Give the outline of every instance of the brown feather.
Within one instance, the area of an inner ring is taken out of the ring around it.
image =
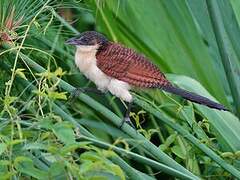
[[[102,70],[107,75],[123,81],[128,83],[133,86],[140,87],[151,88],[164,86],[170,84],[170,83],[166,78],[163,73],[161,73],[155,65],[150,62],[147,58],[140,54],[136,53],[133,49],[127,48],[119,44],[115,43],[108,43],[105,47],[99,50],[96,55],[98,68]]]

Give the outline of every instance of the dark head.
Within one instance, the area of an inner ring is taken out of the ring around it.
[[[93,46],[98,45],[99,47],[104,45],[108,42],[107,38],[103,35],[95,31],[86,31],[82,33],[76,37],[71,38],[66,41],[66,44],[74,45],[79,46]]]

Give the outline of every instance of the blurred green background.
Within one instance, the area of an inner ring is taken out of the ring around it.
[[[108,0],[0,0],[0,118],[0,179],[138,179],[229,179],[240,178],[240,139],[239,135],[240,99],[240,1],[230,0]],[[74,65],[74,57],[75,47],[64,44],[67,39],[87,30],[96,30],[106,35],[110,40],[121,43],[145,55],[165,73],[170,81],[180,87],[207,97],[226,106],[231,112],[223,112],[186,101],[179,97],[156,90],[133,91],[135,102],[130,116],[137,129],[132,128],[126,124],[120,129],[121,120],[126,109],[125,104],[108,93],[101,96],[91,93],[81,93],[75,100],[68,100],[75,87],[96,87],[93,83],[89,82]]]

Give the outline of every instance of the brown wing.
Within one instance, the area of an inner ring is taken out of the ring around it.
[[[158,69],[155,65],[154,65],[146,58],[144,56],[137,53],[133,50],[129,48],[126,48],[116,43],[110,43],[108,46],[98,52],[96,56],[97,60],[97,64],[98,68],[102,70],[107,75],[123,81],[128,83],[133,86],[150,88],[153,87],[160,87],[169,84],[169,81],[165,77]]]

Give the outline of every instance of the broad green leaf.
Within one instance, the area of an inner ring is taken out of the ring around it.
[[[61,141],[66,144],[71,144],[75,143],[75,137],[74,132],[72,128],[72,125],[70,123],[66,122],[60,122],[55,124],[54,123],[53,130],[53,131],[60,141]]]

